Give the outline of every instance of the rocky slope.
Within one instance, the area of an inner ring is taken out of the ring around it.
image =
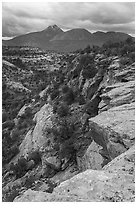
[[[90,169],[83,172],[62,183],[57,187],[55,188],[53,193],[51,194],[29,190],[25,192],[22,196],[16,198],[13,202],[71,202],[125,202],[129,202],[134,201],[135,197],[134,180],[135,150],[133,145],[129,150],[117,157],[107,165],[101,170],[92,170]]]
[[[3,201],[10,201],[56,201],[134,201],[134,128],[134,124],[135,120],[134,115],[134,93],[135,85],[134,81],[135,71],[135,65],[133,60],[124,64],[121,59],[121,56],[105,55],[100,51],[87,49],[81,53],[77,53],[64,56],[62,58],[64,65],[60,66],[60,69],[51,73],[49,85],[43,91],[39,93],[36,99],[26,104],[24,104],[14,119],[15,125],[11,132],[27,119],[29,125],[25,130],[25,134],[21,135],[20,142],[18,145],[19,152],[10,161],[5,168],[9,171],[3,174]],[[21,166],[25,166],[23,171],[17,171]],[[121,192],[122,186],[124,186],[123,192]]]

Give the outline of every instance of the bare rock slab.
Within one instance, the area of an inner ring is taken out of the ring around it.
[[[102,170],[87,170],[84,172],[77,175],[66,181],[62,182],[59,186],[55,188],[52,194],[51,194],[29,190],[25,192],[22,196],[16,198],[13,202],[49,202],[47,201],[54,202],[70,202],[74,201],[79,202],[81,201],[86,202],[128,202],[134,201],[135,197],[134,180],[134,171],[135,165],[134,160],[135,156],[135,150],[134,146],[127,151],[116,158],[111,162]]]

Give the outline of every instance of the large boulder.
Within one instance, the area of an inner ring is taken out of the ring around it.
[[[80,171],[84,171],[88,169],[92,169],[97,170],[102,169],[102,165],[100,164],[102,164],[104,160],[102,156],[101,156],[99,151],[103,148],[102,147],[98,145],[98,144],[93,141],[86,150],[84,154],[79,156],[78,154],[77,159],[77,164]]]
[[[39,151],[41,155],[42,165],[43,165],[43,169],[47,168],[47,164],[46,160],[50,157],[51,158],[52,157],[53,159],[50,159],[50,161],[54,166],[56,163],[57,167],[59,165],[59,161],[57,157],[57,152],[55,148],[54,147],[55,143],[54,139],[54,135],[49,131],[54,125],[53,121],[55,117],[52,111],[53,109],[51,105],[47,104],[45,104],[35,115],[34,120],[36,123],[34,129],[29,130],[29,131],[20,146],[20,155],[27,155],[35,151]]]
[[[20,154],[26,155],[25,154],[30,152],[33,150],[31,149],[36,150],[42,147],[46,147],[46,143],[48,139],[46,133],[46,131],[47,129],[52,127],[53,126],[51,117],[53,116],[52,110],[52,106],[48,104],[45,104],[35,115],[34,120],[36,123],[34,129],[29,131],[20,146]]]
[[[125,104],[120,106],[114,107],[108,110],[101,113],[95,117],[89,119],[90,129],[90,134],[93,139],[95,143],[90,145],[85,153],[85,154],[81,160],[81,166],[84,166],[93,169],[100,169],[102,165],[102,167],[108,162],[113,159],[117,156],[124,152],[134,144],[135,138],[135,110],[134,103],[130,103],[132,104]]]
[[[78,174],[70,179],[66,181],[61,183],[58,187],[55,188],[52,194],[45,193],[40,191],[35,191],[29,190],[19,197],[15,198],[14,202],[71,202],[124,202],[128,202],[135,201],[134,173],[135,167],[135,147],[133,146],[127,151],[116,158],[100,171],[98,170],[86,170],[85,172]]]

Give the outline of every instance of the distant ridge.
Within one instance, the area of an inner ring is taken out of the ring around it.
[[[38,47],[45,50],[54,50],[60,52],[69,52],[74,51],[81,48],[82,49],[86,47],[88,45],[92,46],[95,45],[101,46],[102,45],[108,41],[117,42],[123,41],[130,37],[132,37],[131,36],[125,33],[119,32],[109,31],[111,32],[106,32],[98,31],[94,33],[91,33],[85,29],[81,28],[76,28],[65,32],[60,28],[56,25],[52,25],[41,31],[29,33],[24,35],[21,35],[9,40],[3,40],[2,43],[3,45],[16,46],[27,46]]]

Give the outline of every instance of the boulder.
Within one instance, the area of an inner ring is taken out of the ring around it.
[[[24,105],[20,110],[17,115],[17,117],[22,117],[25,113],[27,108],[31,108],[33,106],[30,104],[28,105]]]
[[[103,148],[102,147],[98,145],[98,144],[93,141],[89,146],[85,152],[85,154],[83,156],[79,155],[81,156],[77,156],[77,164],[80,171],[84,171],[88,169],[92,169],[97,170],[102,169],[101,163],[102,164],[104,160],[102,156],[101,156],[99,151]]]
[[[29,152],[33,151],[33,130],[29,130],[21,144],[19,148],[20,150],[20,155],[24,155],[24,156],[28,154]]]
[[[33,148],[36,149],[42,147],[45,143],[47,139],[46,135],[46,131],[47,129],[52,127],[53,125],[52,120],[52,116],[54,115],[52,111],[52,106],[49,104],[45,104],[40,110],[40,111],[35,114],[34,121],[36,121],[36,125],[33,131],[33,141],[34,143]]]
[[[108,138],[113,140],[114,142],[115,135],[119,135],[123,140],[124,143],[125,141],[125,146],[127,145],[128,148],[132,145],[134,141],[135,131],[135,104],[133,103],[129,103],[131,104],[124,104],[120,106],[114,107],[110,109],[107,111],[105,111],[96,116],[96,117],[89,119],[90,123],[91,131],[93,127],[93,129],[100,134],[99,131],[99,129],[101,129],[108,132]],[[110,131],[110,135],[109,137],[109,133]],[[112,135],[112,139],[111,137]]]
[[[48,104],[45,104],[35,115],[34,120],[36,123],[34,130],[30,130],[27,134],[25,138],[21,144],[20,147],[20,154],[25,154],[38,149],[44,146],[46,143],[48,139],[46,133],[47,133],[46,131],[47,129],[52,127],[53,126],[51,117],[53,116],[52,110],[52,106]]]
[[[41,155],[41,158],[43,165],[44,170],[47,165],[44,165],[45,161],[50,157],[52,157],[52,159],[50,160],[54,161],[54,165],[56,163],[57,167],[58,165],[58,161],[56,153],[57,152],[54,148],[54,135],[48,131],[54,126],[53,121],[53,120],[55,117],[52,111],[52,106],[48,104],[45,104],[40,110],[40,111],[35,114],[34,120],[36,123],[36,124],[33,130],[31,129],[27,134],[25,138],[22,142],[20,146],[20,155],[26,155],[31,153],[35,151],[39,151]]]
[[[39,93],[40,98],[44,98],[48,97],[48,92],[50,87],[49,84],[46,88]]]

